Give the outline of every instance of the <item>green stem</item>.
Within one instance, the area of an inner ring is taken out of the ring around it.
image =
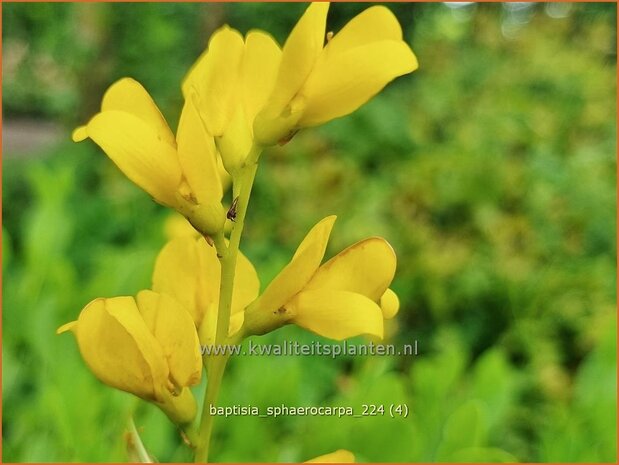
[[[225,251],[217,250],[221,256],[221,274],[220,297],[215,343],[218,344],[223,344],[228,336],[228,332],[230,319],[233,288],[236,268],[236,264],[247,208],[257,169],[257,163],[253,162],[244,168],[239,176],[240,182],[240,190],[237,203],[237,211],[235,223],[231,233],[229,245]]]
[[[257,162],[261,151],[261,147],[254,147],[247,158],[247,164],[239,171],[238,176],[234,180],[234,194],[238,196],[236,207],[236,218],[227,248],[221,237],[216,238],[215,242],[221,265],[221,272],[220,293],[215,345],[222,347],[228,336],[232,299],[237,257],[249,200],[257,169]],[[199,432],[199,441],[195,456],[195,463],[207,463],[214,418],[210,413],[210,407],[216,403],[221,383],[229,355],[225,354],[215,356],[207,363],[208,379]]]
[[[184,441],[189,447],[194,448],[198,445],[198,435],[197,426],[195,422],[189,425],[179,426],[180,434]]]
[[[130,443],[140,463],[154,463],[150,456],[146,450],[137,430],[132,416],[131,416],[128,423],[130,439]]]
[[[211,406],[216,404],[228,356],[227,354],[222,356],[217,356],[210,365],[210,369],[208,375],[208,382],[206,390],[199,432],[199,440],[194,459],[195,463],[208,463],[208,458],[214,420],[215,416],[211,415]]]

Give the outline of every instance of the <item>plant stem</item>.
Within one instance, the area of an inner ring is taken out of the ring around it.
[[[192,448],[197,447],[198,441],[198,435],[197,426],[195,422],[191,424],[186,426],[179,426],[179,431],[182,438],[186,445]]]
[[[208,375],[208,381],[205,396],[199,432],[199,440],[194,459],[195,463],[207,463],[214,420],[215,416],[211,415],[210,407],[216,403],[228,356],[229,355],[217,355],[212,361]]]
[[[257,162],[261,151],[261,147],[254,147],[248,156],[246,166],[240,170],[238,176],[234,180],[234,194],[238,196],[236,207],[236,219],[230,237],[229,245],[224,247],[224,241],[216,240],[216,246],[221,265],[221,277],[219,303],[215,341],[215,345],[222,347],[228,337],[232,298],[237,258],[249,200],[257,169]],[[195,456],[195,463],[207,463],[214,418],[210,412],[210,407],[216,403],[221,383],[229,355],[227,352],[219,355],[212,356],[207,365],[208,373],[208,380],[203,407],[199,433],[199,441]]]
[[[137,430],[132,416],[131,416],[128,423],[130,439],[130,445],[135,453],[140,463],[154,463],[150,456],[146,450]]]

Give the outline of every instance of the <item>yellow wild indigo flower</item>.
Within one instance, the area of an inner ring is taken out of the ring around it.
[[[397,295],[392,289],[388,288],[382,296],[379,303],[385,319],[389,320],[395,317],[399,310],[400,304],[399,299]]]
[[[83,359],[98,379],[110,386],[133,394],[158,405],[174,423],[182,424],[191,422],[196,414],[196,402],[188,387],[200,383],[202,368],[202,362],[198,337],[191,317],[185,309],[171,297],[150,291],[141,291],[136,297],[97,298],[84,307],[77,320],[66,324],[58,329],[57,334],[70,331],[75,335]]]
[[[168,216],[164,222],[163,229],[164,234],[167,240],[170,240],[179,237],[187,237],[198,238],[200,235],[183,216],[174,212],[169,216]]]
[[[335,35],[330,34],[325,46],[326,19],[329,6],[328,2],[315,2],[310,5],[292,31],[284,46],[275,84],[266,105],[258,115],[254,123],[254,131],[257,141],[265,146],[288,140],[300,128],[318,125],[353,112],[397,77],[411,72],[418,68],[417,58],[402,37],[402,30],[395,16],[385,6],[372,6],[356,16]]]
[[[355,463],[355,455],[345,449],[341,449],[334,452],[317,457],[307,461],[304,463]]]
[[[336,216],[331,216],[324,219],[311,229],[298,248],[291,261],[276,277],[257,300],[250,305],[246,312],[245,334],[249,335],[269,332],[287,323],[293,323],[328,338],[340,340],[363,334],[383,337],[383,319],[394,317],[399,307],[397,296],[389,288],[396,269],[396,256],[388,242],[378,236],[359,241],[320,266]]]
[[[158,108],[146,90],[135,79],[123,78],[112,85],[104,95],[100,111],[87,124],[76,129],[73,134],[73,140],[77,142],[90,138],[99,146],[128,178],[148,193],[159,203],[174,208],[184,215],[203,234],[213,234],[221,230],[225,220],[225,212],[221,202],[223,194],[221,175],[217,163],[217,154],[213,139],[204,129],[197,110],[191,101],[186,102],[182,112],[177,133],[175,138]]]
[[[264,105],[273,88],[281,55],[281,50],[275,40],[262,31],[250,31],[245,38],[237,31],[227,26],[223,26],[212,35],[206,51],[201,55],[188,74],[182,86],[185,99],[194,102],[207,129],[214,137],[226,168],[231,173],[237,172],[243,165],[253,146],[253,122],[257,113]]]
[[[216,331],[221,277],[221,265],[215,248],[208,245],[202,237],[181,236],[171,240],[163,247],[156,260],[153,276],[153,290],[171,296],[188,310],[199,333],[200,342],[206,346],[214,343]],[[244,321],[244,308],[258,296],[260,283],[252,263],[240,252],[237,259],[231,310],[229,332],[230,336],[238,332]]]

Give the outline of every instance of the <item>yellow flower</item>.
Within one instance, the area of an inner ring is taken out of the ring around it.
[[[221,204],[223,193],[220,171],[217,164],[217,154],[213,139],[204,129],[197,110],[192,102],[186,102],[182,112],[176,139],[159,110],[145,89],[135,79],[123,78],[112,85],[103,97],[100,113],[96,114],[85,126],[78,127],[73,134],[73,140],[77,142],[89,137],[106,152],[109,157],[127,177],[153,197],[157,202],[176,209],[188,218],[193,225],[203,233],[210,234],[222,229],[225,219],[225,212]]]
[[[202,371],[202,363],[199,342],[193,322],[186,310],[170,297],[150,291],[141,291],[136,298],[130,297],[99,298],[92,301],[82,310],[77,320],[64,325],[57,330],[59,334],[69,330],[74,333],[83,358],[98,379],[112,387],[131,393],[146,400],[154,402],[176,423],[186,423],[192,421],[196,413],[196,402],[188,387],[199,383]]]
[[[224,25],[212,35],[206,50],[193,66],[183,83],[183,93],[186,100],[194,102],[207,129],[214,137],[226,168],[230,173],[234,173],[242,167],[253,145],[253,122],[257,113],[264,105],[273,88],[281,55],[279,45],[266,33],[259,31],[250,31],[244,40],[239,32]]]
[[[183,216],[176,213],[173,213],[165,219],[163,227],[165,237],[169,240],[179,237],[187,237],[198,238],[200,235]]]
[[[377,93],[396,77],[412,72],[418,67],[417,59],[402,37],[402,30],[395,16],[384,6],[370,7],[351,20],[341,31],[329,39],[325,46],[326,18],[329,6],[327,2],[315,2],[310,5],[292,31],[284,46],[275,84],[266,106],[258,115],[254,123],[255,138],[264,145],[270,145],[289,138],[300,128],[318,125],[353,112]]]
[[[206,345],[214,343],[216,330],[221,276],[221,265],[215,248],[208,245],[204,239],[187,236],[175,238],[167,243],[157,257],[153,275],[153,290],[173,297],[188,310],[199,332],[201,343]],[[260,286],[258,277],[252,263],[240,252],[237,259],[232,302],[229,336],[235,334],[243,324],[245,307],[258,296]]]
[[[344,449],[340,449],[332,453],[326,454],[315,458],[305,462],[306,463],[355,463],[355,456],[350,452]]]
[[[262,334],[287,323],[293,323],[328,338],[339,340],[363,334],[383,337],[383,319],[393,317],[397,312],[399,305],[397,297],[389,288],[396,269],[396,256],[388,242],[378,236],[365,239],[349,247],[321,266],[329,236],[336,217],[331,216],[324,219],[311,229],[298,248],[291,261],[276,277],[257,300],[246,311],[246,334]]]

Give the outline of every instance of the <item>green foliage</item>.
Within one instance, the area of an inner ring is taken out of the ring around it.
[[[496,5],[474,5],[453,10],[441,4],[392,5],[421,64],[419,71],[394,83],[354,115],[299,134],[287,146],[265,152],[249,211],[243,249],[255,264],[264,287],[287,261],[308,228],[327,214],[339,215],[327,256],[368,235],[382,235],[393,244],[399,259],[394,287],[403,303],[399,315],[387,327],[389,343],[419,343],[419,355],[388,357],[233,357],[222,388],[221,405],[316,406],[408,405],[409,416],[328,417],[286,416],[275,418],[240,416],[217,419],[212,450],[216,461],[300,461],[341,448],[352,450],[360,461],[487,462],[610,462],[616,460],[616,225],[615,4],[575,4],[566,11],[540,4],[519,12]],[[131,295],[148,286],[155,256],[165,241],[164,225],[169,213],[124,179],[93,143],[61,145],[17,157],[3,154],[3,461],[126,461],[124,433],[128,416],[134,414],[145,444],[159,461],[188,461],[192,457],[159,410],[100,384],[85,367],[72,338],[54,335],[58,326],[75,318],[84,305],[97,296]],[[180,107],[179,82],[215,27],[225,20],[243,31],[263,27],[282,40],[304,6],[267,4],[7,4],[3,5],[4,115],[42,117],[73,124],[94,113],[104,90],[117,77],[130,75],[144,82],[173,124]],[[264,337],[260,342],[315,341],[316,337],[291,326]],[[328,20],[335,31],[363,5],[337,4]]]

